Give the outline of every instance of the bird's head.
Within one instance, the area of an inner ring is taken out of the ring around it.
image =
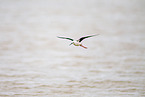
[[[73,44],[75,42],[72,42],[69,46]]]

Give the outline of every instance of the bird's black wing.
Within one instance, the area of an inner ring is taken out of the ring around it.
[[[64,37],[62,37],[56,36],[59,38],[63,39],[67,39],[73,41],[73,39]]]
[[[78,40],[80,43],[83,39],[87,38],[99,35],[98,33],[97,35],[93,35],[82,37]]]

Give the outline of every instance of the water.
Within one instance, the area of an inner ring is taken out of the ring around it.
[[[144,6],[145,0],[124,0],[126,1],[115,0],[77,0],[78,1],[70,0],[4,0],[0,2],[0,71],[0,97],[145,97],[145,46],[145,31]],[[83,45],[88,47],[88,50],[81,47],[69,46],[71,41],[59,39],[55,36],[67,36],[76,39],[82,36],[96,34],[100,33],[100,35],[83,41]]]

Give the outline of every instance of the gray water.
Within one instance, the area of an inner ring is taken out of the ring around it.
[[[0,97],[145,97],[145,25],[145,0],[0,0]],[[99,34],[101,35],[82,41],[83,45],[88,47],[88,50],[81,47],[70,46],[68,45],[72,42],[68,40],[58,39],[57,36],[63,36],[70,37],[77,39],[82,36],[88,35]]]

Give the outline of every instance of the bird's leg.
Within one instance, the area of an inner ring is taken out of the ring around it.
[[[88,48],[86,47],[81,44],[80,46],[86,49]]]

